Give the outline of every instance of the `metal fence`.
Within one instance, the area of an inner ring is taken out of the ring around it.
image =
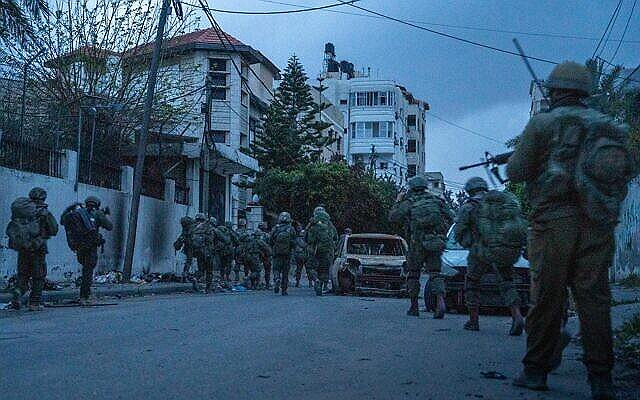
[[[106,165],[94,162],[89,162],[89,160],[81,160],[79,167],[79,182],[95,186],[97,186],[115,190],[121,190],[121,181],[122,171],[120,167]]]
[[[142,185],[142,194],[146,196],[162,200],[164,199],[164,194],[165,182],[162,180],[158,180],[144,175]]]
[[[185,205],[189,205],[189,200],[190,188],[187,186],[180,185],[176,183],[175,190],[175,203]]]
[[[54,177],[63,178],[62,172],[63,158],[64,154],[59,151],[44,148],[31,143],[14,141],[4,138],[0,142],[0,166]]]

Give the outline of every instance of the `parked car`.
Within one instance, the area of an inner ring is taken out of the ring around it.
[[[448,310],[454,310],[461,313],[466,312],[464,282],[467,269],[467,256],[469,251],[465,249],[455,240],[453,225],[448,233],[446,247],[442,257],[442,272],[445,276],[446,290],[446,304]],[[482,289],[481,302],[481,308],[503,308],[507,307],[503,302],[497,286],[497,274],[489,273],[483,276],[481,284]],[[513,281],[524,309],[529,303],[529,293],[530,287],[529,264],[522,256],[514,266]],[[428,296],[429,288],[429,280],[425,285],[425,303],[427,310],[431,311],[435,306],[435,296]]]
[[[403,296],[407,294],[406,275],[406,259],[408,248],[406,241],[402,237],[395,235],[366,233],[344,235],[340,238],[336,259],[330,271],[330,277],[334,291],[338,294],[355,293],[371,293]]]

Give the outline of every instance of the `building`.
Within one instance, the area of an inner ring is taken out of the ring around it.
[[[316,120],[329,124],[331,124],[323,130],[323,136],[335,141],[324,148],[321,156],[322,160],[328,162],[334,159],[344,156],[343,151],[344,136],[346,132],[343,114],[338,107],[331,102],[325,95],[320,93],[316,87],[312,87],[311,92],[314,103],[319,105],[323,104],[327,106],[316,116]]]
[[[339,62],[335,61],[335,47],[328,42],[325,46],[325,54],[323,71],[324,85],[328,87],[324,94],[343,114],[346,130],[344,141],[341,145],[343,155],[349,164],[359,164],[374,170],[377,176],[390,179],[402,187],[410,176],[424,170],[424,136],[425,125],[424,110],[428,109],[428,105],[416,99],[403,87],[392,80],[373,79],[369,71],[355,71],[353,64],[346,61]],[[408,126],[408,120],[412,123],[415,118],[415,126]],[[409,139],[415,140],[409,149]],[[412,150],[410,163],[408,150]]]
[[[428,181],[428,190],[432,193],[440,197],[444,197],[444,193],[446,190],[444,179],[442,172],[425,172],[425,175]]]

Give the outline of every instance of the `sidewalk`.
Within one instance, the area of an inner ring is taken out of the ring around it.
[[[183,292],[191,292],[194,286],[190,283],[183,283],[169,282],[165,283],[156,282],[152,283],[142,283],[114,284],[109,283],[103,284],[94,284],[92,288],[92,294],[96,297],[120,297],[141,296],[153,294],[167,294]],[[78,298],[79,294],[79,289],[72,285],[59,290],[43,292],[43,301],[46,302],[58,303],[64,300],[70,300]],[[11,293],[0,293],[0,304],[11,302]]]

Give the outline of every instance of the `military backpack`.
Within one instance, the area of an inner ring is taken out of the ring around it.
[[[445,218],[443,214],[443,204],[442,200],[434,196],[425,193],[412,199],[411,203],[409,224],[412,241],[421,245],[423,251],[430,252],[438,252],[443,250],[445,246],[444,234]]]
[[[208,242],[209,226],[208,222],[198,222],[194,227],[192,233],[192,248],[198,251],[203,251],[207,246]]]
[[[67,243],[69,248],[75,252],[79,250],[97,248],[105,243],[104,239],[100,233],[94,219],[85,207],[75,205],[68,208],[63,214],[61,218],[61,223],[65,228]]]
[[[18,251],[36,251],[42,248],[45,242],[41,232],[36,204],[28,198],[24,197],[19,197],[11,205],[11,219],[6,229],[6,233],[9,238],[8,247],[13,250]]]
[[[314,243],[315,253],[333,253],[334,246],[331,227],[328,222],[323,220],[319,220],[311,227],[314,239]]]
[[[476,218],[477,231],[479,238],[479,254],[485,261],[502,265],[513,265],[519,258],[526,241],[527,233],[527,224],[522,215],[520,204],[514,195],[505,191],[491,190],[484,195],[478,206]]]
[[[273,251],[275,255],[289,255],[292,250],[291,241],[292,231],[291,233],[292,227],[289,225],[280,224],[275,227],[273,238]]]
[[[216,228],[216,232],[218,241],[218,249],[222,255],[229,255],[233,253],[234,248],[232,235],[229,229],[225,226],[220,226]]]

